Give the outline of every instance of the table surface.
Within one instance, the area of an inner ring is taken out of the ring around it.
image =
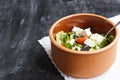
[[[112,17],[116,15],[120,14],[120,10],[119,6],[120,4],[120,0],[70,0],[1,0],[0,3],[0,80],[64,80],[64,79],[56,69],[53,65],[42,47],[37,41],[37,40],[42,38],[43,37],[48,35],[48,33],[49,29],[53,22],[64,16],[76,13],[93,13],[102,15],[106,17]]]

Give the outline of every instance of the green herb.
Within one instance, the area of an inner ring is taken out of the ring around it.
[[[72,49],[72,46],[68,41],[65,45],[66,48]]]
[[[111,43],[114,39],[114,37],[115,36],[111,35],[109,36],[103,40],[99,46],[101,48],[105,47],[106,46]]]
[[[108,45],[109,43],[107,38],[103,39],[103,41],[99,44],[101,45],[97,45],[101,48],[102,48]]]
[[[111,35],[107,38],[109,42],[112,42],[114,39],[114,37],[115,36]]]

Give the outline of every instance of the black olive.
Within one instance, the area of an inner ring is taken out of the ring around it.
[[[81,50],[82,51],[89,51],[90,47],[89,46],[84,44]]]

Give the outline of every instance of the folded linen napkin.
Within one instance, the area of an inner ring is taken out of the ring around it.
[[[79,78],[75,78],[65,74],[61,72],[58,68],[54,63],[51,57],[51,45],[50,41],[49,36],[46,36],[41,39],[37,41],[42,45],[42,46],[45,50],[47,54],[56,68],[57,68],[61,75],[62,76],[63,76],[65,80],[120,80],[120,75],[119,77],[120,71],[120,53],[119,55],[120,51],[120,38],[118,41],[118,45],[117,49],[118,47],[117,52],[116,59],[114,63],[110,69],[108,71],[101,75],[96,77],[84,79]],[[120,15],[119,15],[109,18],[112,22],[116,24],[119,20],[120,22]],[[120,31],[120,26],[118,26],[117,27]]]

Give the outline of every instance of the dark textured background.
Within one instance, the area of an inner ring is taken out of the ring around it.
[[[111,17],[120,14],[120,10],[119,6],[120,4],[120,0],[0,0],[0,80],[64,80],[64,78],[60,76],[59,72],[56,70],[42,47],[37,41],[39,39],[47,35],[51,24],[55,21],[64,16],[76,13],[94,13],[102,15],[106,17]]]

